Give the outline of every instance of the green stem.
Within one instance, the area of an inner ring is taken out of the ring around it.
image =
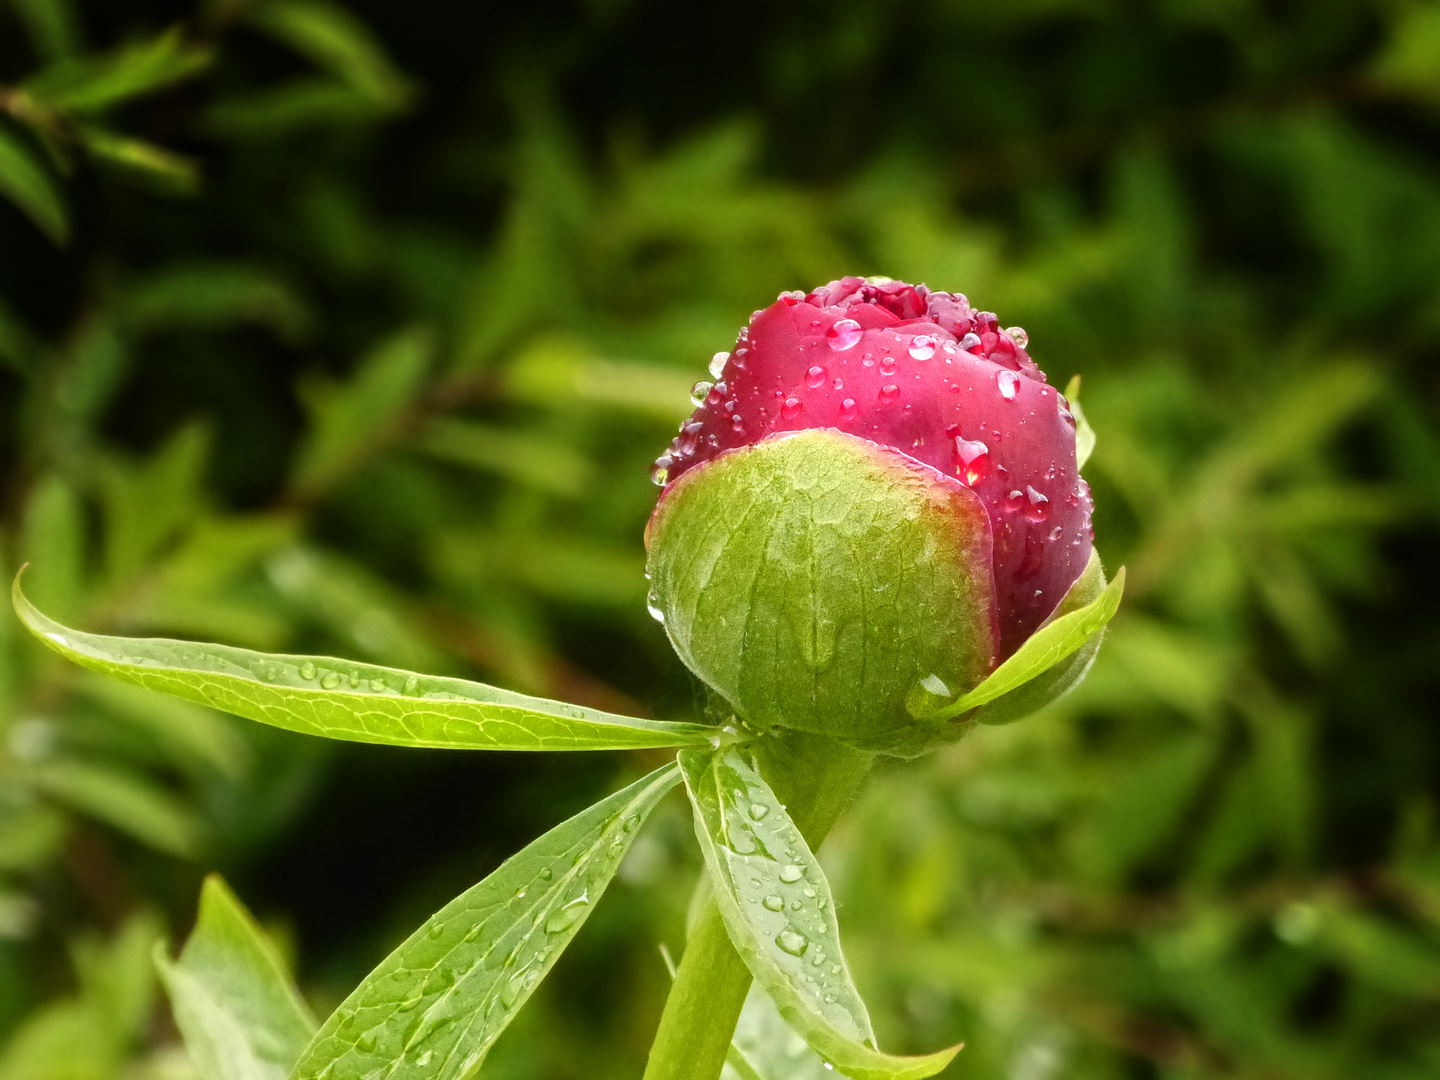
[[[650,1053],[643,1080],[715,1080],[720,1076],[751,981],[750,972],[733,947],[707,881],[702,879],[686,945]],[[781,799],[812,850],[820,844],[867,773],[873,757],[821,737],[788,732],[756,744],[756,754],[763,774]]]

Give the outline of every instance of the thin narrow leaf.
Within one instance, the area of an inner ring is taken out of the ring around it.
[[[295,989],[275,949],[220,877],[212,875],[204,883],[197,924],[179,957],[173,961],[158,948],[154,959],[170,998],[175,1019],[191,1056],[205,1080],[283,1080],[316,1030],[316,1021]]]
[[[391,63],[377,39],[349,10],[323,0],[272,0],[254,8],[249,17],[272,37],[292,48],[372,102],[388,108],[402,108],[409,95],[409,89],[404,79]]]
[[[202,825],[192,810],[155,783],[135,773],[105,763],[60,759],[32,766],[25,775],[35,786],[49,795],[157,849],[181,856],[193,856],[201,843]]]
[[[83,125],[76,128],[80,141],[96,159],[136,174],[165,192],[177,194],[190,194],[199,189],[198,164],[193,160],[143,141],[119,135],[98,127]]]
[[[0,193],[25,213],[54,243],[61,244],[67,240],[69,229],[67,216],[54,182],[19,138],[0,126]]]
[[[632,718],[534,697],[460,679],[429,676],[333,658],[269,654],[227,646],[153,638],[131,638],[82,633],[51,620],[25,598],[18,574],[11,595],[20,620],[47,646],[76,663],[111,677],[291,731],[343,740],[415,747],[505,750],[619,749],[692,745],[708,742],[716,733],[709,726]]]
[[[671,763],[547,832],[428,920],[370,974],[325,1023],[294,1069],[292,1080],[457,1080],[473,1075],[488,1051],[585,921],[607,887],[646,816],[679,781],[678,769]]]
[[[1084,607],[1061,617],[1037,630],[1017,651],[976,687],[947,706],[928,716],[927,721],[956,716],[1001,697],[1040,675],[1078,650],[1107,625],[1118,609],[1123,592],[1126,573],[1122,566],[1100,596]]]
[[[171,30],[153,40],[129,47],[109,56],[68,60],[52,66],[24,85],[29,95],[49,108],[88,112],[99,111],[190,77],[205,68],[213,58],[210,50],[188,44],[178,30]]]
[[[833,896],[817,860],[760,772],[735,747],[719,751],[682,751],[680,761],[694,810],[697,833],[718,904],[730,936],[755,979],[794,1030],[831,1065],[855,1080],[920,1080],[941,1071],[958,1052],[958,1047],[919,1057],[894,1056],[877,1050],[868,1013],[851,979],[840,947]]]
[[[1096,444],[1096,434],[1088,421],[1079,401],[1081,378],[1078,374],[1073,376],[1066,388],[1064,395],[1076,425],[1076,443],[1077,469],[1082,469],[1092,454]]]

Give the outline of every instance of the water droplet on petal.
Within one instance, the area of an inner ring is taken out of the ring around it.
[[[984,442],[977,440],[966,440],[957,436],[954,441],[960,463],[959,474],[968,486],[973,486],[983,475],[989,463],[988,447]]]
[[[857,404],[853,398],[846,398],[841,403],[839,415],[842,420],[852,420],[858,415],[858,408]]]
[[[708,369],[713,378],[719,379],[726,365],[730,358],[730,353],[725,351],[715,352],[710,362]]]
[[[890,383],[882,386],[878,395],[879,401],[883,404],[892,404],[900,399],[900,389],[897,384]]]
[[[713,383],[703,380],[695,383],[692,387],[690,396],[692,404],[696,407],[700,407],[704,403],[707,396],[713,387]],[[683,424],[681,430],[685,430]]]
[[[967,351],[973,351],[981,347],[981,342],[980,337],[976,334],[972,332],[964,335],[959,344],[961,349]]]
[[[1008,369],[1003,369],[997,372],[996,378],[1002,398],[1007,401],[1014,401],[1017,395],[1020,378],[1019,374]]]
[[[846,318],[839,320],[832,325],[827,332],[830,346],[837,351],[843,351],[854,347],[861,339],[863,332],[860,323],[853,319]]]
[[[800,415],[803,409],[803,404],[798,398],[790,397],[784,401],[781,411],[781,415],[784,420],[794,420]]]
[[[1026,515],[1028,519],[1034,522],[1042,522],[1048,518],[1050,510],[1049,498],[1038,491],[1032,486],[1027,486],[1026,495],[1029,505]]]
[[[806,385],[812,388],[817,388],[821,386],[825,380],[826,374],[826,369],[820,365],[814,365],[808,369],[806,377]]]
[[[934,337],[929,335],[919,335],[912,339],[908,347],[909,355],[914,359],[920,361],[927,360],[933,356],[936,348],[936,342]]]
[[[1016,347],[1020,349],[1026,349],[1029,343],[1028,334],[1021,326],[1012,326],[1005,331],[1013,341]]]

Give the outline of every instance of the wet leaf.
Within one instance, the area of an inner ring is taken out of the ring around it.
[[[24,625],[50,648],[82,666],[120,680],[296,732],[351,741],[415,747],[506,750],[612,749],[693,745],[708,742],[715,730],[703,725],[644,720],[551,701],[459,679],[429,676],[333,658],[272,654],[220,645],[158,638],[130,638],[77,632],[48,618],[25,598],[17,575],[11,598]]]
[[[719,907],[732,940],[755,979],[793,1029],[828,1062],[853,1080],[919,1080],[943,1070],[960,1047],[920,1057],[895,1056],[878,1051],[868,1012],[850,976],[839,941],[834,900],[822,869],[788,814],[752,762],[734,747],[712,752],[684,751],[679,757],[695,816],[696,830]]]
[[[614,876],[620,862],[648,814],[679,781],[679,770],[671,763],[605,799],[544,834],[430,918],[372,972],[323,1025],[292,1073],[293,1080],[352,1080],[382,1076],[396,1080],[455,1080],[472,1075],[491,1047],[582,926]]]

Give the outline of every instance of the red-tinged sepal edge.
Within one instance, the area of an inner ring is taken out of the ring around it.
[[[881,750],[890,734],[915,724],[906,703],[921,680],[938,681],[958,693],[976,686],[997,664],[998,640],[988,517],[973,490],[894,450],[834,430],[811,430],[772,437],[726,453],[669,485],[647,529],[652,609],[661,614],[671,642],[686,665],[723,696],[752,730],[798,729]]]

